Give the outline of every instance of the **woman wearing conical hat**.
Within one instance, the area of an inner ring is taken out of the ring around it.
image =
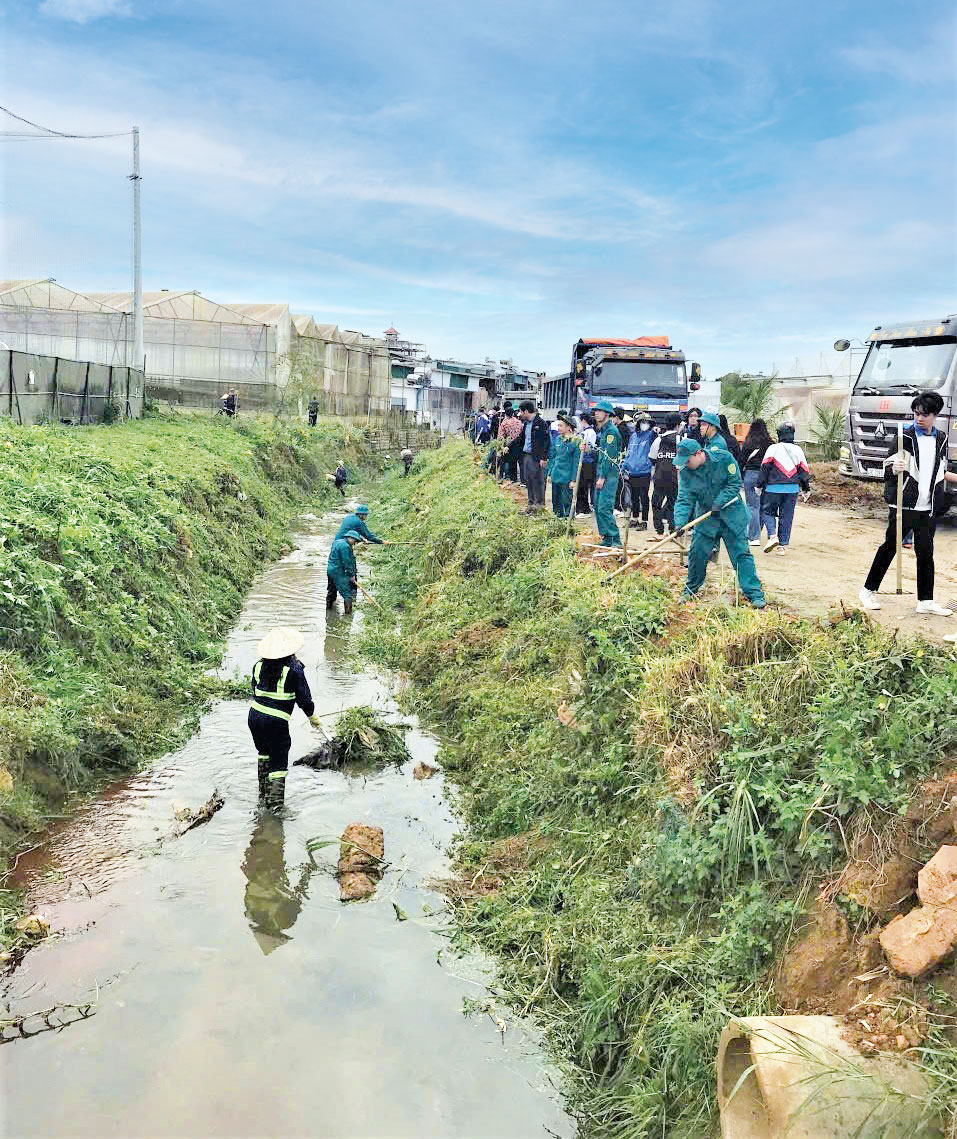
[[[259,658],[253,668],[251,682],[253,701],[248,714],[248,725],[258,752],[258,777],[260,798],[272,803],[283,803],[290,745],[289,721],[297,703],[315,727],[320,724],[314,713],[314,704],[303,666],[294,654],[302,648],[305,639],[298,630],[287,627],[275,627],[263,638],[258,647]]]

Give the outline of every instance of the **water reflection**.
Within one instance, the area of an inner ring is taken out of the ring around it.
[[[326,617],[326,625],[323,649],[324,659],[332,665],[339,665],[346,662],[349,649],[351,628],[355,613],[341,614],[334,610],[328,610]],[[332,674],[337,675],[338,670]]]
[[[311,858],[299,868],[296,884],[291,885],[285,862],[284,843],[284,825],[281,816],[270,810],[260,808],[255,815],[256,821],[241,866],[247,881],[244,897],[245,913],[250,929],[263,954],[267,955],[292,938],[287,932],[296,922],[307,894],[308,880],[318,868]]]

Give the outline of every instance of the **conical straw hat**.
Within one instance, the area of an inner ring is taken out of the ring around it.
[[[304,643],[303,634],[297,629],[290,627],[275,627],[260,641],[257,651],[262,659],[280,659],[292,655],[301,649]]]

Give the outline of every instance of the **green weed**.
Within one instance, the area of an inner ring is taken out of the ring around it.
[[[609,584],[604,571],[579,562],[560,525],[548,518],[528,520],[472,465],[466,448],[452,445],[420,459],[409,478],[387,480],[377,514],[401,543],[376,552],[376,596],[400,618],[376,616],[366,632],[365,653],[411,678],[403,698],[446,739],[442,764],[455,784],[469,832],[456,852],[462,880],[455,896],[462,940],[475,939],[498,958],[502,986],[514,1007],[534,1014],[573,1075],[575,1104],[587,1133],[624,1139],[711,1137],[716,1131],[713,1065],[719,1033],[730,1017],[772,1012],[771,967],[808,899],[808,882],[843,865],[852,822],[865,810],[901,815],[915,786],[957,746],[957,720],[950,714],[957,666],[947,654],[857,621],[827,627],[781,614],[699,603],[689,618],[665,581],[632,573]],[[953,1087],[954,1050],[944,1062],[935,1056],[935,1087]],[[567,725],[558,718],[560,702],[572,715]]]
[[[224,637],[238,615],[245,592],[257,572],[278,552],[293,514],[306,503],[332,499],[325,473],[341,454],[354,469],[367,460],[360,434],[328,423],[312,430],[247,419],[231,425],[203,416],[176,415],[95,428],[20,427],[0,418],[0,846],[12,847],[70,795],[110,771],[128,769],[182,741],[221,684],[204,674],[220,660]]]

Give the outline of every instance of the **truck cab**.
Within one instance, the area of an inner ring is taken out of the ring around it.
[[[945,403],[936,425],[948,435],[948,465],[951,471],[957,468],[957,314],[944,318],[876,327],[868,337],[868,351],[851,393],[848,416],[848,441],[841,451],[838,467],[842,474],[865,479],[883,479],[883,462],[889,443],[896,437],[899,423],[912,421],[911,402],[921,391],[937,391]],[[851,345],[846,339],[835,342],[835,350],[844,351]]]
[[[664,423],[670,415],[687,410],[690,392],[700,387],[700,366],[692,363],[690,382],[684,353],[671,347],[666,336],[625,340],[605,339],[579,340],[573,348],[571,375],[574,382],[577,410],[588,410],[603,398],[633,414],[647,413],[654,423]]]

